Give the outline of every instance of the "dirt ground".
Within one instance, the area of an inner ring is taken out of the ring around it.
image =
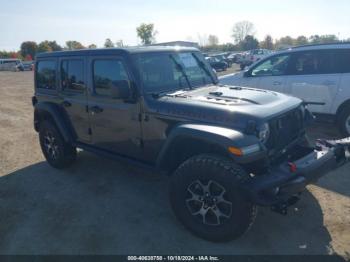
[[[80,152],[77,163],[67,170],[58,171],[48,166],[40,152],[37,134],[33,131],[31,97],[33,93],[33,72],[0,72],[0,254],[214,254],[337,254],[350,258],[350,165],[345,166],[323,178],[316,185],[310,186],[295,207],[289,210],[288,216],[282,216],[271,212],[266,208],[259,208],[256,222],[248,233],[238,240],[228,243],[215,244],[194,237],[178,223],[170,209],[167,193],[168,178],[125,165],[84,152]],[[334,127],[329,124],[316,124],[310,130],[311,137],[328,137],[336,135]]]

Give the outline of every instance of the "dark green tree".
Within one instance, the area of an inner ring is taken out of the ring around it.
[[[312,35],[310,38],[310,42],[313,44],[317,44],[334,43],[339,42],[339,40],[337,36],[335,35]]]
[[[50,45],[49,46],[49,41],[45,40],[47,41],[44,41],[40,43],[39,44],[37,49],[37,53],[50,52],[52,52],[53,51]]]
[[[140,38],[143,45],[147,45],[151,44],[155,42],[155,37],[157,33],[157,31],[155,31],[154,24],[147,24],[143,23],[138,27],[136,28],[137,34],[139,38]]]
[[[307,37],[303,36],[298,36],[295,40],[295,45],[299,46],[300,45],[305,45],[309,43]]]
[[[22,57],[26,57],[28,55],[32,56],[34,58],[36,54],[37,50],[38,47],[36,42],[30,41],[25,41],[27,42],[23,42],[20,47],[20,52],[22,56]]]
[[[112,42],[110,38],[108,38],[105,40],[104,47],[107,48],[113,48],[114,47],[114,43]]]
[[[266,49],[273,50],[274,48],[273,40],[271,36],[270,35],[266,35],[265,39],[261,42],[260,47]]]
[[[56,41],[47,41],[47,42],[50,47],[52,51],[61,51],[63,49],[59,44],[58,45]]]
[[[244,39],[240,44],[242,50],[250,50],[259,48],[259,43],[257,39],[253,36],[251,35],[247,35]]]
[[[68,50],[83,49],[85,48],[80,42],[76,41],[66,41],[66,47]]]

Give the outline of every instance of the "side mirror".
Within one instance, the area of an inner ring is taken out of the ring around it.
[[[126,80],[121,80],[119,81],[114,81],[112,84],[111,91],[111,95],[113,99],[129,99],[131,95],[131,89],[130,82]]]
[[[245,77],[250,77],[251,76],[251,72],[252,71],[248,70],[244,72],[243,75]]]

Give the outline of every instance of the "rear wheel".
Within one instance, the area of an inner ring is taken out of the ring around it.
[[[240,183],[249,179],[249,175],[239,166],[227,159],[212,155],[200,155],[191,158],[183,163],[176,171],[172,178],[170,189],[170,201],[175,214],[178,218],[191,232],[200,237],[212,241],[217,242],[228,241],[239,237],[245,233],[253,223],[256,213],[256,207],[245,199],[238,187]]]
[[[60,169],[67,167],[73,163],[76,159],[76,148],[69,144],[65,142],[62,136],[59,132],[54,124],[49,121],[44,121],[40,124],[39,137],[40,143],[42,151],[47,161],[52,167]]]
[[[347,105],[340,113],[338,119],[338,124],[340,132],[342,136],[346,137],[350,136],[350,105]]]

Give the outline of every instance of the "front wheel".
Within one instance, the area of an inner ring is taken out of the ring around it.
[[[209,241],[218,242],[228,241],[240,237],[250,228],[255,218],[257,207],[247,201],[239,189],[240,183],[249,179],[249,175],[239,166],[227,159],[212,155],[200,155],[191,158],[183,163],[176,171],[172,178],[170,189],[170,199],[173,210],[178,219],[194,234]]]

